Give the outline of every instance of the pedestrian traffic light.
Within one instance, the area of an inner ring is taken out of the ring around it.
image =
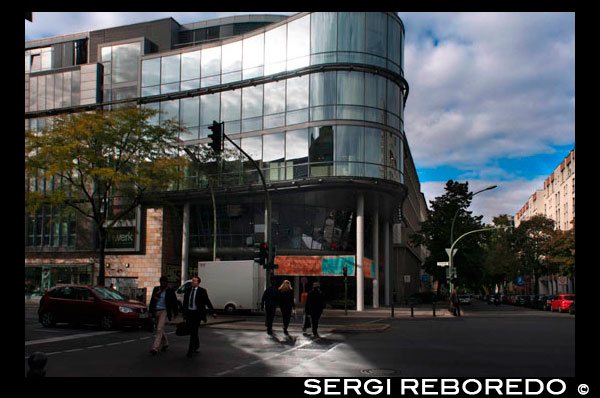
[[[260,260],[259,264],[266,265],[268,264],[269,257],[268,252],[268,247],[267,243],[262,243],[261,247],[260,248]]]
[[[346,277],[347,277],[347,268],[348,267],[344,266],[343,271],[343,276]]]
[[[211,147],[216,154],[220,154],[222,151],[222,125],[214,120],[212,126],[207,127],[213,132],[207,136],[211,140],[208,145]]]

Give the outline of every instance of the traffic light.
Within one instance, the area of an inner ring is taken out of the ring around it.
[[[343,276],[346,277],[347,277],[347,268],[348,267],[344,266],[343,271]]]
[[[212,126],[207,127],[213,132],[207,136],[212,141],[208,144],[212,149],[217,154],[221,153],[222,149],[222,125],[214,120]]]
[[[254,256],[254,261],[263,266],[267,264],[268,260],[268,247],[267,243],[256,243],[254,252],[255,258]]]

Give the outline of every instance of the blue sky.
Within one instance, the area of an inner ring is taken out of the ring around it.
[[[575,146],[575,13],[428,13],[398,12],[406,29],[404,70],[410,91],[405,110],[405,130],[425,198],[429,201],[444,193],[444,185],[448,179],[468,183],[472,192],[494,184],[499,187],[475,197],[469,210],[484,217],[483,221],[488,223],[498,214],[515,214],[535,191],[543,188],[543,181]],[[165,12],[115,13],[34,13],[32,23],[25,21],[25,41],[170,17],[182,24],[233,15],[244,15],[252,12],[169,13]],[[295,14],[288,12],[272,12],[284,15]]]

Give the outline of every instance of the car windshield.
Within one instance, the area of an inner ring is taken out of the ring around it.
[[[112,300],[126,300],[127,298],[123,295],[116,291],[112,289],[104,287],[94,287],[94,291],[103,299]]]
[[[564,296],[564,300],[575,300],[575,296]]]

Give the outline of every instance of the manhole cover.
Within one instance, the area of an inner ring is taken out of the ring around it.
[[[396,370],[390,369],[365,369],[360,372],[363,374],[375,376],[380,376],[391,375],[396,373]]]

